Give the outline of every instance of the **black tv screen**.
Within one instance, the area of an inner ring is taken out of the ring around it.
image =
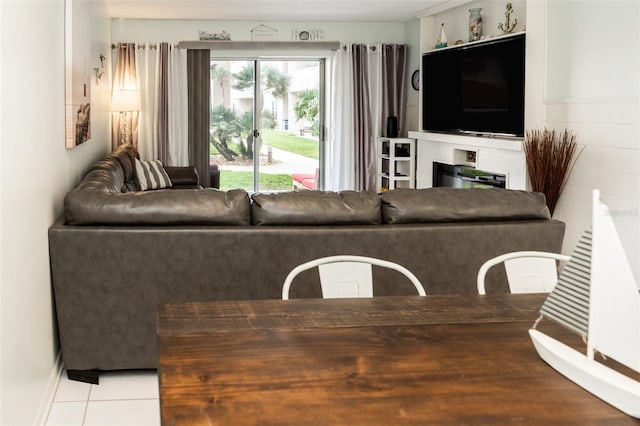
[[[425,53],[422,58],[422,128],[427,131],[487,135],[524,136],[524,89],[525,67],[525,34],[512,36],[470,45],[450,48]]]

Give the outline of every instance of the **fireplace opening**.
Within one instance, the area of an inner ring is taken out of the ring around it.
[[[471,188],[506,188],[506,175],[479,170],[473,167],[462,165],[451,165],[437,162],[433,162],[433,187]]]

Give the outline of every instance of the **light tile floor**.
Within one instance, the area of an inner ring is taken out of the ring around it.
[[[61,379],[48,415],[46,426],[143,426],[160,425],[160,416],[158,379],[156,371],[133,371],[110,372],[100,374],[100,385],[94,385],[68,380],[65,371]]]

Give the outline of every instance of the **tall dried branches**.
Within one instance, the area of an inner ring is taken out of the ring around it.
[[[556,207],[559,198],[577,158],[575,156],[577,147],[576,138],[571,131],[565,130],[560,134],[553,130],[544,129],[527,131],[524,144],[527,168],[531,183],[532,191],[545,193],[547,205],[552,216]]]

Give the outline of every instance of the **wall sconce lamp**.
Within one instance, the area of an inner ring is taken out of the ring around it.
[[[111,111],[116,112],[124,113],[124,119],[120,119],[121,127],[120,144],[128,143],[130,140],[130,133],[128,124],[129,120],[129,113],[131,112],[140,111],[140,105],[139,90],[126,90],[114,90],[112,98]]]
[[[96,85],[98,85],[101,78],[104,74],[104,62],[106,58],[103,54],[100,54],[99,57],[101,64],[102,65],[98,68],[94,68],[94,69],[96,76]]]

